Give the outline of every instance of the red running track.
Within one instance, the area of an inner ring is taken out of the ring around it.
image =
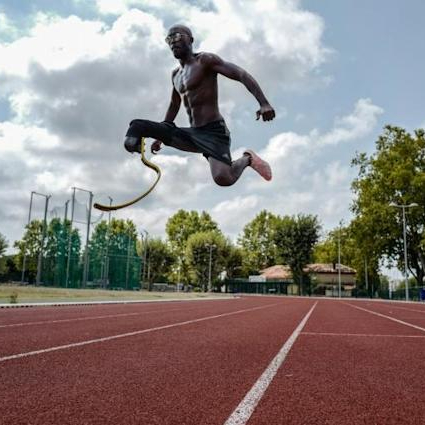
[[[240,299],[189,302],[0,310],[0,424],[185,424],[421,424],[425,423],[425,369],[422,364],[425,347],[425,306],[417,304],[274,297],[245,297]]]

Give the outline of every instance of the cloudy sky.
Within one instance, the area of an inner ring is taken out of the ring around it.
[[[110,195],[117,203],[132,199],[147,188],[154,179],[153,171],[141,167],[139,158],[126,152],[122,143],[128,122],[135,117],[162,121],[171,93],[170,73],[176,62],[164,41],[167,28],[177,22],[190,26],[195,34],[195,51],[212,51],[248,70],[258,81],[277,112],[277,118],[269,124],[255,120],[256,101],[241,84],[220,78],[220,106],[232,134],[232,155],[236,158],[247,148],[253,148],[271,163],[274,175],[272,182],[263,181],[251,168],[230,188],[217,187],[211,179],[208,164],[202,157],[165,148],[153,160],[162,168],[163,176],[156,191],[138,204],[113,215],[122,218],[130,218],[152,235],[164,236],[166,219],[180,208],[208,211],[227,235],[235,239],[245,224],[264,208],[280,215],[303,213],[317,214],[326,231],[350,218],[351,182],[357,173],[349,164],[357,151],[373,152],[374,144],[384,125],[389,123],[411,129],[425,126],[424,39],[425,3],[421,0],[402,2],[398,0],[174,0],[3,0],[0,4],[0,232],[12,243],[21,237],[27,220],[31,190],[51,195],[49,216],[61,214],[74,186],[95,192],[95,200],[106,201]],[[33,218],[42,218],[44,198],[35,197]],[[182,110],[176,120],[179,125],[189,125]],[[86,203],[85,192],[78,192],[78,202]]]

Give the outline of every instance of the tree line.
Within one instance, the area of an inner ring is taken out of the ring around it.
[[[263,210],[245,227],[236,244],[226,237],[217,224],[207,212],[180,210],[166,222],[166,238],[139,237],[134,223],[130,220],[112,219],[109,223],[103,220],[95,226],[90,238],[88,248],[84,247],[78,229],[72,229],[69,221],[56,218],[49,222],[43,239],[43,222],[35,219],[27,226],[22,239],[13,243],[18,252],[13,257],[13,269],[21,272],[25,266],[26,280],[34,284],[42,253],[43,282],[52,284],[73,281],[75,274],[81,275],[83,262],[88,249],[88,281],[107,277],[109,281],[120,282],[137,282],[141,279],[151,285],[155,282],[176,282],[192,285],[206,291],[218,283],[220,277],[230,279],[246,277],[251,274],[257,274],[263,269],[279,262],[290,265],[295,278],[301,278],[303,265],[312,260],[313,248],[319,237],[320,226],[317,217],[308,215],[288,216],[281,217]]]

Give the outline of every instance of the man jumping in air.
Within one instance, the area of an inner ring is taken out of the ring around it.
[[[237,181],[246,167],[250,166],[266,180],[271,180],[272,176],[269,164],[263,160],[251,150],[247,150],[240,159],[232,161],[230,153],[230,134],[218,107],[218,96],[217,73],[240,82],[252,93],[259,103],[260,108],[256,113],[257,121],[261,116],[264,121],[271,121],[275,116],[275,112],[267,100],[258,84],[250,74],[236,65],[226,62],[216,55],[209,53],[194,53],[192,49],[193,39],[190,29],[182,25],[175,25],[169,29],[168,34],[165,40],[172,51],[175,58],[179,60],[180,66],[172,71],[172,80],[173,88],[170,103],[164,121],[160,123],[146,120],[138,119],[132,121],[126,135],[125,142],[125,148],[130,152],[140,152],[140,137],[150,137],[156,139],[151,146],[152,153],[159,151],[162,143],[183,151],[201,153],[208,159],[213,179],[219,186],[230,186]],[[179,110],[182,100],[188,115],[190,124],[190,128],[179,128],[173,122]]]

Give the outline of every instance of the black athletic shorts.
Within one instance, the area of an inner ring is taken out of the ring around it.
[[[231,166],[232,161],[230,151],[230,146],[231,140],[229,131],[224,120],[215,121],[199,127],[178,127],[172,122],[165,121],[160,123],[147,120],[136,119],[132,121],[126,135],[132,137],[151,137],[160,140],[166,145],[173,146],[179,140],[187,142],[191,144],[201,153],[207,158],[212,157]]]

